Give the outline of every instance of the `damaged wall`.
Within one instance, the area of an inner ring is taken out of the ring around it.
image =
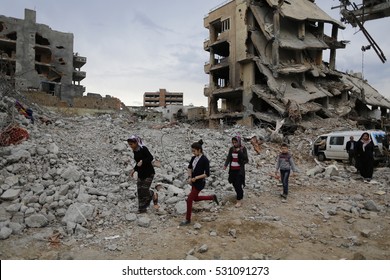
[[[209,31],[209,39],[204,42],[204,49],[210,53],[210,58],[204,69],[209,76],[209,84],[203,93],[208,97],[210,126],[217,126],[221,119],[236,123],[240,122],[251,126],[257,121],[275,122],[278,118],[289,117],[288,122],[292,123],[299,122],[305,115],[316,114],[325,118],[330,117],[345,116],[358,110],[357,115],[363,110],[371,111],[371,106],[379,106],[384,117],[390,107],[390,102],[364,81],[355,76],[337,71],[335,67],[337,49],[345,47],[345,42],[337,40],[338,30],[345,28],[342,23],[332,18],[319,8],[313,1],[299,0],[291,2],[274,0],[261,1],[235,0],[226,3],[208,14],[204,19],[204,25]],[[331,25],[331,34],[325,34],[325,24]],[[330,56],[327,60],[323,56],[324,50],[330,50]],[[360,102],[363,106],[356,107],[356,102]]]
[[[18,19],[2,16],[0,16],[0,24],[2,27],[0,31],[0,50],[2,62],[6,62],[11,66],[12,70],[5,70],[1,69],[10,79],[14,79],[14,83],[16,90],[27,91],[32,89],[46,92],[59,98],[71,104],[73,97],[82,96],[86,88],[80,85],[80,81],[85,78],[86,73],[79,70],[86,62],[86,58],[73,53],[73,34],[56,31],[52,30],[49,26],[36,23],[36,12],[25,8],[25,19]]]
[[[99,109],[104,110],[120,110],[122,102],[117,98],[109,96],[103,97],[99,95],[90,95],[88,94],[87,96],[77,97],[76,96],[73,100],[74,107],[79,108]]]

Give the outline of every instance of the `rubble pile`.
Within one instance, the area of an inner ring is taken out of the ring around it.
[[[162,228],[175,227],[186,212],[185,198],[190,189],[186,183],[188,161],[191,156],[190,145],[200,139],[204,141],[204,152],[210,160],[211,173],[204,193],[216,193],[222,203],[218,206],[208,202],[195,203],[195,211],[208,211],[209,215],[200,215],[195,230],[200,230],[203,223],[215,220],[233,205],[235,192],[227,180],[227,172],[222,169],[232,136],[239,134],[246,140],[250,161],[246,168],[247,172],[245,193],[249,200],[258,198],[259,204],[248,214],[243,213],[243,218],[256,221],[280,223],[283,219],[274,212],[274,206],[261,199],[266,196],[278,197],[279,192],[275,187],[280,183],[272,176],[280,144],[271,142],[269,131],[260,128],[250,129],[238,126],[219,129],[194,128],[186,123],[166,126],[144,122],[128,123],[126,115],[111,116],[55,117],[48,123],[32,122],[17,113],[14,119],[29,132],[30,138],[17,145],[0,147],[0,239],[4,241],[14,236],[23,236],[30,229],[45,229],[42,239],[58,241],[58,235],[65,239],[82,238],[85,246],[102,243],[102,239],[95,233],[115,229],[120,225],[130,226],[132,234],[144,230],[153,235]],[[372,217],[372,212],[389,217],[390,198],[389,194],[390,168],[380,168],[375,171],[374,180],[368,185],[363,183],[355,169],[341,162],[316,163],[310,155],[311,141],[319,134],[335,128],[341,122],[329,119],[329,127],[323,119],[320,127],[313,118],[312,123],[304,120],[295,133],[284,137],[290,144],[290,148],[300,172],[299,176],[291,179],[292,192],[303,192],[295,198],[299,203],[299,211],[310,213],[320,213],[323,219],[330,220],[341,211],[347,213],[351,220]],[[133,155],[125,140],[132,134],[139,134],[155,158],[156,175],[152,186],[158,190],[160,207],[157,211],[150,209],[147,214],[137,214],[136,181],[128,176],[134,164]],[[129,240],[105,236],[112,241],[105,249],[114,251],[129,245]],[[264,140],[260,154],[256,153],[248,141],[253,134]],[[316,235],[314,229],[299,230],[302,239],[309,239]],[[142,248],[142,244],[134,240],[130,244],[134,250]],[[342,127],[353,127],[354,123],[343,120]],[[229,235],[236,229],[229,229]],[[350,195],[349,188],[354,188]]]

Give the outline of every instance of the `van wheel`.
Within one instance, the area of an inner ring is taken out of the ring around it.
[[[318,160],[321,161],[325,161],[326,158],[324,153],[319,153],[318,156]]]

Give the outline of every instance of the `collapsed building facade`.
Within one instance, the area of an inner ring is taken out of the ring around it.
[[[25,8],[25,19],[18,19],[10,17],[0,16],[0,50],[1,74],[12,83],[16,90],[23,92],[44,92],[52,96],[55,96],[72,106],[74,97],[81,97],[85,91],[85,87],[79,84],[86,76],[86,72],[79,70],[86,62],[86,57],[80,56],[72,51],[74,42],[72,33],[65,33],[53,30],[45,24],[36,24],[36,12]]]
[[[303,118],[314,114],[324,118],[345,116],[366,119],[370,119],[374,116],[387,117],[390,106],[390,101],[385,98],[359,76],[336,71],[336,50],[345,47],[345,42],[338,40],[338,31],[345,28],[342,23],[332,18],[319,8],[313,1],[307,0],[284,1],[280,0],[231,0],[209,12],[204,19],[204,27],[209,30],[209,37],[204,43],[204,50],[210,53],[210,59],[205,65],[205,73],[209,75],[209,84],[204,90],[204,95],[208,97],[208,114],[210,127],[215,127],[223,121],[251,126],[264,122],[272,123],[281,118],[286,118],[290,124],[298,123]],[[325,34],[326,25],[330,25],[330,35]],[[328,61],[324,61],[326,51],[330,51]]]

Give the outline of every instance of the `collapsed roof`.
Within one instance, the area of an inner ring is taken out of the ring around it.
[[[335,69],[336,49],[345,48],[346,42],[337,40],[338,29],[345,29],[342,23],[332,18],[319,8],[313,1],[305,0],[288,1],[278,0],[268,0],[264,1],[232,1],[229,5],[236,5],[236,12],[242,10],[242,2],[246,2],[245,18],[240,25],[240,18],[233,15],[229,17],[236,23],[230,23],[231,30],[226,30],[227,35],[219,36],[214,40],[210,37],[209,45],[205,49],[218,56],[219,60],[210,61],[210,81],[226,80],[222,86],[210,84],[209,97],[210,119],[223,117],[213,104],[219,99],[226,99],[227,107],[234,109],[225,111],[223,116],[243,116],[249,114],[255,118],[270,121],[268,111],[273,111],[275,115],[289,116],[293,122],[299,121],[303,115],[313,112],[325,117],[345,116],[354,110],[366,110],[369,116],[369,111],[379,107],[384,116],[390,108],[390,101],[381,95],[359,76],[340,72]],[[236,98],[240,92],[244,96],[247,89],[249,83],[252,97],[247,104],[246,99],[242,97],[242,111],[238,110]],[[240,32],[241,24],[245,25],[248,34],[245,40],[240,39],[236,34]],[[332,25],[331,36],[325,35],[324,23]],[[254,74],[250,74],[243,68],[249,63],[253,63]],[[323,62],[323,50],[330,50],[329,62]],[[246,58],[240,58],[240,45],[245,45]],[[213,17],[209,15],[209,24],[205,26],[210,29],[216,21]],[[220,21],[230,16],[223,12],[222,7]],[[225,71],[239,71],[239,74],[228,73]],[[237,61],[242,68],[235,70]],[[232,11],[225,8],[227,13]],[[228,69],[223,72],[224,66]],[[368,109],[367,104],[373,107]],[[235,35],[230,36],[229,31]]]

